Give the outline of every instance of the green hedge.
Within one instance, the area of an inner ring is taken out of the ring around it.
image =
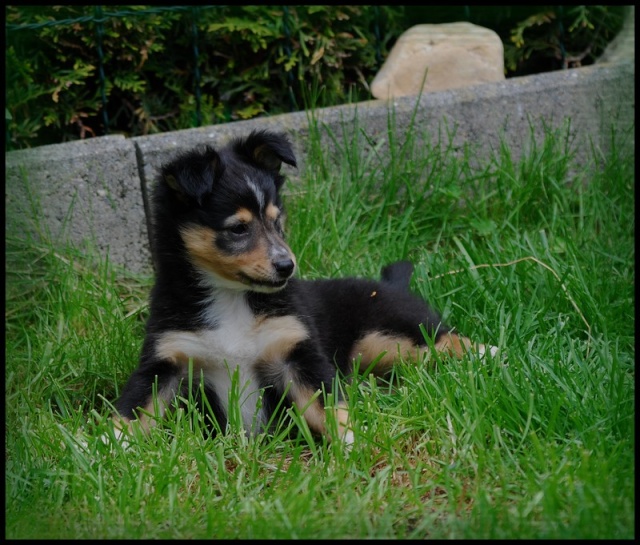
[[[303,109],[309,82],[314,82],[326,91],[315,99],[333,104],[370,97],[365,84],[379,67],[376,51],[381,59],[386,54],[389,38],[400,33],[402,8],[381,6],[219,6],[161,9],[148,6],[112,6],[103,15],[101,46],[104,55],[105,93],[110,131],[138,135],[196,126],[196,66],[194,50],[194,27],[197,34],[199,85],[202,124],[211,124]],[[103,134],[102,97],[99,74],[95,6],[11,6],[7,8],[7,23],[45,23],[37,29],[11,31],[7,46],[7,99],[11,147],[20,147]],[[87,20],[68,24],[47,25],[48,21],[75,20],[85,16]]]
[[[299,110],[311,105],[319,107],[372,98],[367,88],[397,37],[413,24],[465,20],[495,29],[504,41],[507,76],[577,65],[574,59],[588,65],[621,25],[620,9],[598,6],[505,8],[492,7],[314,6],[206,6],[196,7],[112,6],[6,6],[6,91],[7,149],[16,149],[113,133],[135,136]],[[585,46],[588,54],[578,55]]]

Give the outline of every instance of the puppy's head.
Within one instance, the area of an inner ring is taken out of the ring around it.
[[[283,229],[284,213],[279,191],[285,179],[280,172],[282,163],[297,166],[290,143],[284,135],[263,131],[253,131],[247,138],[237,139],[218,151],[210,147],[192,151],[182,155],[163,168],[154,198],[158,236],[168,229],[177,232],[184,256],[211,285],[224,288],[270,292],[282,289],[294,272],[296,264],[294,255],[284,240]],[[161,250],[156,257],[161,261],[163,257]]]

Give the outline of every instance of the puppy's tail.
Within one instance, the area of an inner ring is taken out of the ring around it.
[[[413,270],[413,265],[408,261],[398,261],[384,267],[381,272],[381,278],[383,282],[390,284],[397,289],[405,291],[410,291],[410,281]]]

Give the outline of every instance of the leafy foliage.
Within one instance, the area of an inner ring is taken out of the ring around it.
[[[367,84],[379,66],[376,52],[385,53],[391,37],[399,35],[401,7],[370,6],[226,6],[154,8],[147,6],[116,6],[102,14],[96,6],[7,6],[8,25],[33,24],[30,29],[9,31],[6,53],[7,77],[6,98],[11,117],[9,121],[10,147],[17,148],[104,134],[98,51],[102,50],[109,131],[135,136],[196,126],[196,97],[201,96],[202,124],[212,124],[304,109],[304,89],[311,80],[325,88],[326,106],[369,97]]]
[[[622,9],[605,6],[570,6],[563,10],[562,6],[548,7],[529,16],[520,21],[511,29],[509,41],[505,43],[505,67],[514,73],[522,69],[523,65],[537,63],[545,64],[552,69],[577,67],[591,63],[598,57],[620,28],[622,19]]]
[[[591,64],[621,27],[623,8],[606,6],[520,6],[516,7],[422,6],[257,6],[110,6],[108,12],[97,6],[12,6],[6,6],[7,36],[6,57],[7,149],[15,149],[113,133],[135,136],[288,112],[308,107],[309,88],[321,89],[312,106],[320,107],[370,99],[369,84],[395,40],[411,25],[466,20],[495,30],[504,42],[507,77]]]

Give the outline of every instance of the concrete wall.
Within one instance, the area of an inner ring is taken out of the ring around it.
[[[90,240],[104,254],[108,253],[113,262],[135,272],[148,273],[152,270],[146,215],[146,197],[160,165],[171,158],[180,150],[204,143],[215,146],[256,128],[286,131],[293,140],[302,172],[310,127],[306,112],[289,114],[129,139],[119,136],[110,136],[7,153],[6,159],[6,206],[14,210],[27,201],[25,179],[42,206],[42,219],[52,234],[81,245]],[[328,133],[351,135],[356,125],[384,149],[388,139],[390,108],[395,114],[394,129],[400,139],[413,119],[418,132],[435,141],[440,127],[456,128],[452,144],[457,147],[469,142],[477,148],[481,160],[505,138],[515,155],[523,152],[533,128],[538,138],[543,134],[543,127],[560,128],[570,119],[578,157],[586,157],[592,143],[604,149],[608,147],[611,125],[623,130],[633,126],[635,119],[635,71],[633,59],[574,69],[518,78],[461,89],[428,94],[421,97],[405,97],[390,103],[374,101],[317,110],[315,114],[327,152],[332,153],[333,146]],[[6,227],[8,232],[15,232],[17,225],[8,213]]]

